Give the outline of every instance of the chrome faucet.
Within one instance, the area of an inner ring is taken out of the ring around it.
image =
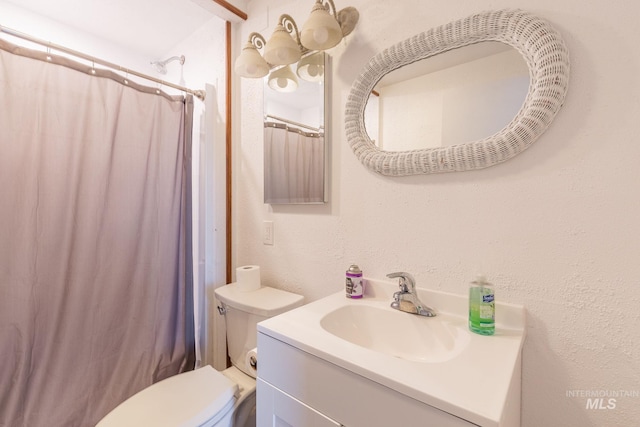
[[[415,280],[411,274],[404,272],[396,272],[386,275],[390,278],[399,278],[399,283],[400,291],[395,292],[393,295],[394,300],[391,304],[392,308],[402,311],[423,316],[432,317],[436,316],[435,310],[427,306],[419,300],[415,286]]]

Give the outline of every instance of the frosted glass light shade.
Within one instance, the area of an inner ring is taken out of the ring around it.
[[[324,56],[322,52],[318,52],[313,54],[305,56],[298,62],[297,71],[297,75],[304,80],[312,82],[320,82],[324,81]]]
[[[303,46],[310,50],[325,50],[335,46],[339,43],[343,36],[342,31],[338,22],[334,16],[330,14],[324,6],[321,0],[317,0],[308,19],[302,28],[300,39]]]
[[[266,76],[269,72],[269,66],[265,60],[260,54],[256,48],[252,43],[248,42],[245,46],[235,62],[234,69],[237,74],[243,77],[252,78],[260,78]]]
[[[272,72],[269,77],[268,82],[269,87],[274,90],[280,92],[291,92],[295,91],[298,87],[298,82],[297,78],[291,69],[289,65],[286,66]]]
[[[269,64],[276,65],[286,65],[295,63],[300,59],[301,55],[300,49],[297,43],[281,24],[278,24],[269,40],[266,44],[264,54],[264,58]]]

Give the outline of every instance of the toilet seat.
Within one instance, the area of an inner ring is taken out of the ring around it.
[[[211,426],[229,414],[233,409],[236,399],[237,385],[225,376],[208,365],[198,369],[173,376],[157,383],[141,391],[120,404],[99,422],[96,427],[138,427],[143,426],[166,427],[178,427]]]
[[[232,426],[237,427],[256,427],[256,379],[243,372],[235,366],[231,366],[223,371],[221,373],[231,380],[233,383],[237,384],[238,388],[236,395],[236,402],[234,406],[233,421]]]

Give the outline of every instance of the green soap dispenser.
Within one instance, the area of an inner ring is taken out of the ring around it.
[[[495,311],[494,290],[493,286],[484,276],[480,275],[470,284],[469,297],[469,328],[472,332],[483,335],[493,335],[495,332]]]

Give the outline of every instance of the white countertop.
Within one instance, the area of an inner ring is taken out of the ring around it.
[[[264,321],[258,324],[258,331],[424,403],[481,426],[498,426],[504,411],[508,392],[514,373],[520,374],[517,364],[525,336],[525,311],[523,306],[496,302],[496,333],[492,336],[482,336],[470,332],[470,341],[464,351],[447,361],[434,363],[407,360],[374,351],[339,338],[323,329],[320,324],[321,319],[328,313],[344,305],[367,304],[388,310],[393,294],[398,288],[396,283],[368,279],[364,299],[350,299],[340,292]],[[467,328],[468,297],[418,288],[418,295],[422,301],[453,322],[459,322],[461,327]],[[406,312],[401,315],[416,316]]]

